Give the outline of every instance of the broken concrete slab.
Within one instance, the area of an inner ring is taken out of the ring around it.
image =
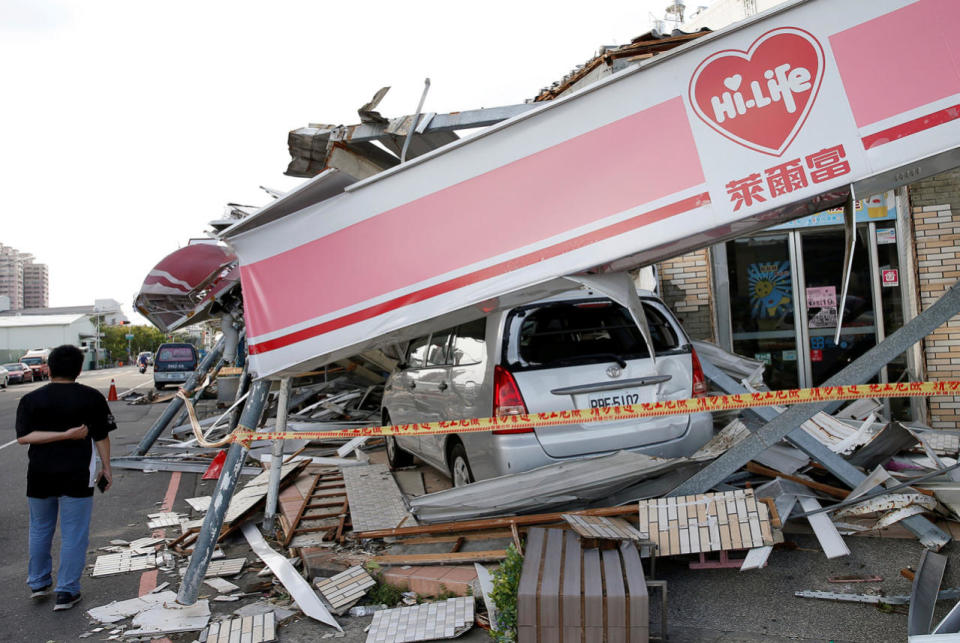
[[[208,600],[198,600],[194,605],[184,606],[173,601],[152,607],[137,614],[133,620],[134,629],[123,631],[123,637],[128,638],[155,636],[201,630],[207,626],[211,615]]]
[[[155,594],[147,594],[141,597],[134,598],[121,601],[115,601],[108,604],[87,610],[88,616],[101,623],[112,623],[121,621],[157,605],[176,601],[176,593],[171,591],[165,591]]]

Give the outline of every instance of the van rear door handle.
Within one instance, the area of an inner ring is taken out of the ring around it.
[[[415,389],[416,387],[416,386],[415,382],[411,381],[408,385],[408,388],[411,389]]]
[[[553,389],[550,392],[555,395],[571,395],[622,389],[630,387],[640,387],[649,386],[662,383],[672,379],[672,375],[658,375],[615,381],[600,382],[591,384],[579,385]]]
[[[448,387],[449,386],[445,383],[447,382],[441,382],[438,387],[440,391],[445,391]]]

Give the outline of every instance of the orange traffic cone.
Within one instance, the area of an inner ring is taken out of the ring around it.
[[[111,378],[111,383],[107,398],[108,401],[118,401],[118,396],[117,391],[114,380]]]

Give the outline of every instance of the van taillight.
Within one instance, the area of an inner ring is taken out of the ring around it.
[[[692,393],[693,397],[702,397],[706,395],[707,391],[707,384],[705,376],[696,351],[691,346],[692,378]]]
[[[511,373],[501,366],[497,365],[494,370],[494,393],[493,416],[500,417],[528,414],[526,406],[515,379]],[[531,433],[534,429],[529,428],[506,429],[498,430],[491,432],[495,434]]]

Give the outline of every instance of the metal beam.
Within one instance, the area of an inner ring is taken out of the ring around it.
[[[230,446],[208,510],[206,514],[177,597],[177,602],[183,605],[192,605],[196,603],[201,585],[221,532],[225,515],[235,489],[248,450],[240,443],[234,442]],[[251,430],[256,428],[264,411],[269,394],[270,384],[269,380],[257,380],[253,385],[249,396],[246,401],[240,421],[241,426]]]
[[[960,281],[951,287],[941,298],[926,310],[824,383],[824,387],[864,383],[876,374],[884,366],[913,344],[925,337],[960,311]],[[768,448],[781,440],[818,412],[827,408],[827,403],[796,404],[731,448],[716,460],[674,490],[671,495],[684,495],[701,493],[722,482],[728,476]],[[940,531],[946,543],[950,539]]]
[[[174,397],[162,414],[144,436],[138,445],[130,455],[137,456],[145,455],[184,405],[179,397]],[[222,338],[203,358],[197,368],[187,379],[183,386],[186,391],[190,391],[200,383],[214,364],[218,363],[224,348],[225,342]]]
[[[426,124],[420,123],[416,130],[420,134],[427,134],[477,128],[490,126],[541,106],[539,103],[525,103],[515,105],[467,110],[445,114],[434,114]],[[311,126],[293,130],[294,134],[307,137],[329,137],[333,140],[355,142],[378,140],[389,133],[391,122],[369,122],[356,125],[328,128]],[[412,119],[411,115],[391,120]]]
[[[857,486],[867,477],[862,471],[821,443],[803,429],[799,427],[787,434],[786,439],[813,459],[819,462],[836,477],[852,488]],[[934,549],[939,549],[949,541],[949,536],[924,517],[918,515],[906,518],[902,522],[925,546]],[[729,394],[749,393],[748,390],[701,355],[700,360],[705,376],[716,384],[720,389]],[[750,413],[769,423],[780,415],[773,407],[744,408],[745,412]],[[678,495],[676,490],[669,495]]]
[[[284,446],[284,440],[274,440],[272,444],[268,491],[266,501],[262,530],[265,534],[270,532],[274,529],[277,504],[280,485]],[[291,378],[282,378],[279,393],[275,431],[280,433],[287,431],[288,405],[291,389]]]

